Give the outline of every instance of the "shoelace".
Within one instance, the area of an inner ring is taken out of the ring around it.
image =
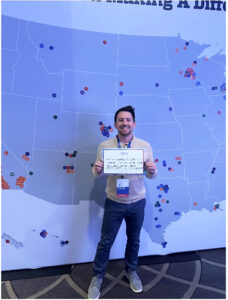
[[[133,271],[129,272],[129,273],[132,278],[132,279],[136,279],[139,280],[139,278],[136,272],[134,271]]]
[[[101,284],[102,280],[103,279],[95,277],[92,281],[92,286],[96,286]]]

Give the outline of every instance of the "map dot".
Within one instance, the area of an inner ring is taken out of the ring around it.
[[[14,176],[14,173],[12,172],[11,171],[10,176]]]
[[[33,172],[31,171],[30,170],[29,175],[33,175]]]
[[[57,115],[54,115],[53,118],[56,119],[58,118]]]
[[[83,95],[85,93],[84,90],[81,90],[80,93],[81,94]]]
[[[55,98],[57,96],[56,93],[53,93],[52,96],[53,97]]]

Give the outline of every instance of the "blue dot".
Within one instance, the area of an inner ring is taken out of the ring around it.
[[[108,132],[106,135],[108,138],[110,136]]]
[[[166,165],[166,161],[164,159],[162,163],[165,168]]]
[[[85,93],[84,90],[81,90],[80,93],[81,94],[83,95]]]
[[[155,86],[158,87],[159,87],[159,83],[156,83]]]
[[[226,100],[226,96],[225,94],[223,98]]]
[[[50,45],[49,48],[51,50],[55,49],[54,48],[54,46]]]
[[[155,226],[157,228],[161,228],[161,225],[159,224]]]
[[[169,167],[168,169],[170,172],[171,168],[171,167]]]
[[[44,48],[44,44],[41,43],[40,46],[40,48]]]
[[[28,156],[31,154],[28,152],[26,152],[25,155]]]
[[[57,96],[55,92],[54,94],[53,92],[52,97],[56,97]]]
[[[165,248],[167,244],[167,242],[163,242],[162,244],[163,248]]]
[[[173,214],[177,215],[180,215],[180,212],[176,212]]]
[[[69,153],[65,153],[65,156],[69,156]]]
[[[66,169],[66,166],[63,166],[63,169]]]
[[[158,219],[158,217],[155,217],[154,220],[157,221]]]
[[[200,81],[198,81],[194,84],[197,86],[201,85],[200,84]]]
[[[120,90],[119,95],[123,95],[123,91],[121,91]]]
[[[172,111],[174,109],[171,107],[169,107],[169,111]]]
[[[160,198],[163,196],[160,194],[157,196]]]
[[[106,127],[108,128],[109,131],[111,128],[111,126]]]
[[[100,120],[99,125],[103,125],[103,122],[101,121]]]
[[[159,212],[162,212],[162,209],[159,209]]]
[[[74,166],[73,165],[69,168],[74,169]]]

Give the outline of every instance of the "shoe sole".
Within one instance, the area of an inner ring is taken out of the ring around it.
[[[137,293],[141,293],[143,290],[144,289],[136,290],[134,289],[130,283],[130,286],[133,292]]]
[[[99,299],[100,293],[99,293],[97,298],[90,298],[88,295],[88,299]]]

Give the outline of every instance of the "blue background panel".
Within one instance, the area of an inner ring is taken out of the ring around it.
[[[147,65],[161,66],[165,66],[168,64],[166,47],[165,38],[159,37],[144,36],[120,35],[119,38],[119,50],[118,65],[142,65],[149,66]]]
[[[117,70],[117,53],[116,49],[117,43],[117,36],[115,35],[104,33],[84,32],[86,31],[68,29],[54,26],[46,26],[42,24],[30,23],[29,24],[28,32],[34,44],[39,50],[38,58],[43,61],[48,71],[56,73],[61,72],[66,69],[73,69],[79,71],[115,73]],[[40,48],[40,44],[44,44],[44,48]],[[53,46],[53,50],[50,50],[49,46]],[[104,44],[106,40],[107,44]]]
[[[182,134],[181,129],[177,123],[166,123],[164,124],[138,124],[136,128],[135,129],[135,135],[138,136],[143,139],[147,140],[152,146],[153,150],[165,150],[168,148],[171,150],[177,149],[181,150],[182,148]],[[150,135],[148,136],[147,132],[150,132]]]
[[[132,105],[135,109],[137,112],[136,119],[136,123],[150,123],[175,122],[173,111],[170,111],[169,108],[172,107],[169,97],[165,96],[153,96],[155,95],[147,96],[138,96],[136,95],[132,96],[124,95],[120,97],[118,97],[117,101],[118,107],[122,107],[128,105]],[[147,108],[145,111],[145,107]]]
[[[4,49],[8,49],[16,51],[17,47],[17,40],[18,32],[19,20],[15,18],[7,17],[3,15],[1,17],[1,22],[2,28],[7,28],[7,31],[3,30],[2,33],[1,37],[2,39],[2,48]]]
[[[116,85],[116,76],[104,74],[69,71],[64,71],[63,94],[63,100],[62,109],[65,111],[81,112],[90,113],[112,113],[115,109]]]
[[[71,151],[75,150],[76,130],[76,113],[65,113],[61,111],[61,105],[57,101],[47,100],[38,99],[37,112],[36,116],[35,147],[41,149],[55,150],[66,151],[66,150]],[[58,116],[55,120],[54,116]]]
[[[75,179],[74,174],[67,174],[63,167],[65,165],[75,165],[75,163],[69,162],[64,152],[58,151],[35,150],[32,161],[29,166],[33,173],[33,175],[29,177],[26,185],[25,192],[44,200],[58,205],[65,204],[72,205],[74,202],[73,194],[74,192],[74,181]]]
[[[204,118],[200,115],[201,116],[183,117],[178,117],[178,121],[183,131],[183,151],[187,151],[189,152],[196,151],[211,150],[215,150],[218,146],[217,140],[208,126],[204,122]]]
[[[18,58],[18,56],[17,52],[3,49],[2,52],[2,72],[4,75],[2,78],[2,91],[5,92],[10,92],[12,91],[13,77],[14,74],[13,67],[16,62]]]
[[[90,114],[80,113],[78,114],[77,125],[78,130],[77,133],[77,149],[81,152],[97,152],[97,148],[99,144],[100,143],[105,140],[113,137],[116,135],[116,131],[113,124],[114,122],[114,117],[113,115],[103,114]],[[110,136],[109,137],[103,136],[102,132],[100,131],[100,127],[99,123],[100,121],[106,126],[110,126],[113,128],[113,132],[110,132]]]
[[[20,157],[27,152],[32,153],[33,149],[34,137],[35,117],[36,107],[36,100],[32,98],[28,97],[11,95],[7,94],[3,94],[2,99],[2,128],[4,128],[2,135],[2,139],[4,144],[24,163],[26,162]],[[26,112],[26,117],[24,116]]]

